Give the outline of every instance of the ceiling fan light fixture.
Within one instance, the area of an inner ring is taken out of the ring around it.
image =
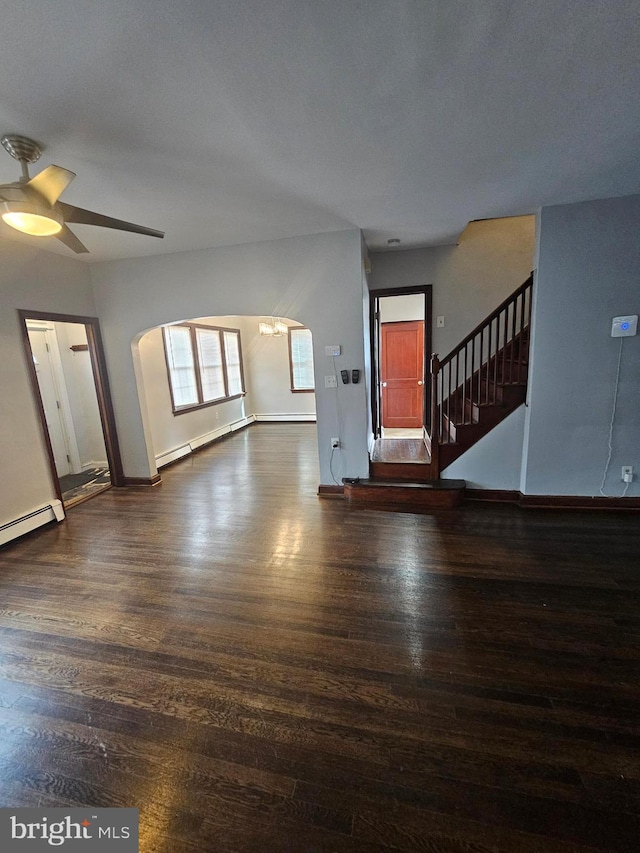
[[[0,214],[4,222],[14,229],[33,236],[51,236],[57,234],[62,230],[63,220],[61,215],[54,209],[29,201],[22,202],[12,201],[0,202]]]

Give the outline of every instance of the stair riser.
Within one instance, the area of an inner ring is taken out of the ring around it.
[[[376,462],[370,462],[370,476],[377,479],[392,480],[405,480],[413,482],[426,482],[438,475],[433,473],[431,464],[394,463]]]
[[[354,506],[411,512],[416,511],[451,509],[458,507],[464,501],[464,489],[423,490],[419,491],[401,486],[369,487],[359,484],[355,485],[345,484],[344,489],[345,498]]]

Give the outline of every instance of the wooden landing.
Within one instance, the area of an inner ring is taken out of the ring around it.
[[[428,451],[422,439],[379,439],[375,442],[370,462],[370,475],[372,479],[401,480],[424,483],[434,479],[434,473],[431,467],[431,459]]]
[[[456,508],[463,502],[465,493],[465,480],[431,480],[423,482],[397,481],[372,478],[352,481],[344,479],[344,497],[353,504],[371,508],[405,512],[421,512]]]

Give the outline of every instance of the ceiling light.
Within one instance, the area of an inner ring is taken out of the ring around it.
[[[270,323],[264,322],[259,322],[259,331],[260,335],[274,337],[288,335],[288,326],[280,319],[275,320],[272,316]]]
[[[12,228],[27,234],[35,236],[49,236],[59,233],[62,229],[63,220],[61,215],[56,211],[36,202],[26,201],[2,201],[0,205],[0,211],[3,221]]]
[[[387,240],[387,244],[390,246],[396,246],[400,245],[401,241],[399,238],[391,238]]]

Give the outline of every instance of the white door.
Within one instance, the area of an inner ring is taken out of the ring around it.
[[[69,443],[62,414],[59,394],[56,387],[49,349],[46,339],[46,329],[36,330],[30,329],[28,333],[34,360],[34,364],[43,405],[46,421],[54,456],[56,471],[59,478],[71,473],[69,450]]]

